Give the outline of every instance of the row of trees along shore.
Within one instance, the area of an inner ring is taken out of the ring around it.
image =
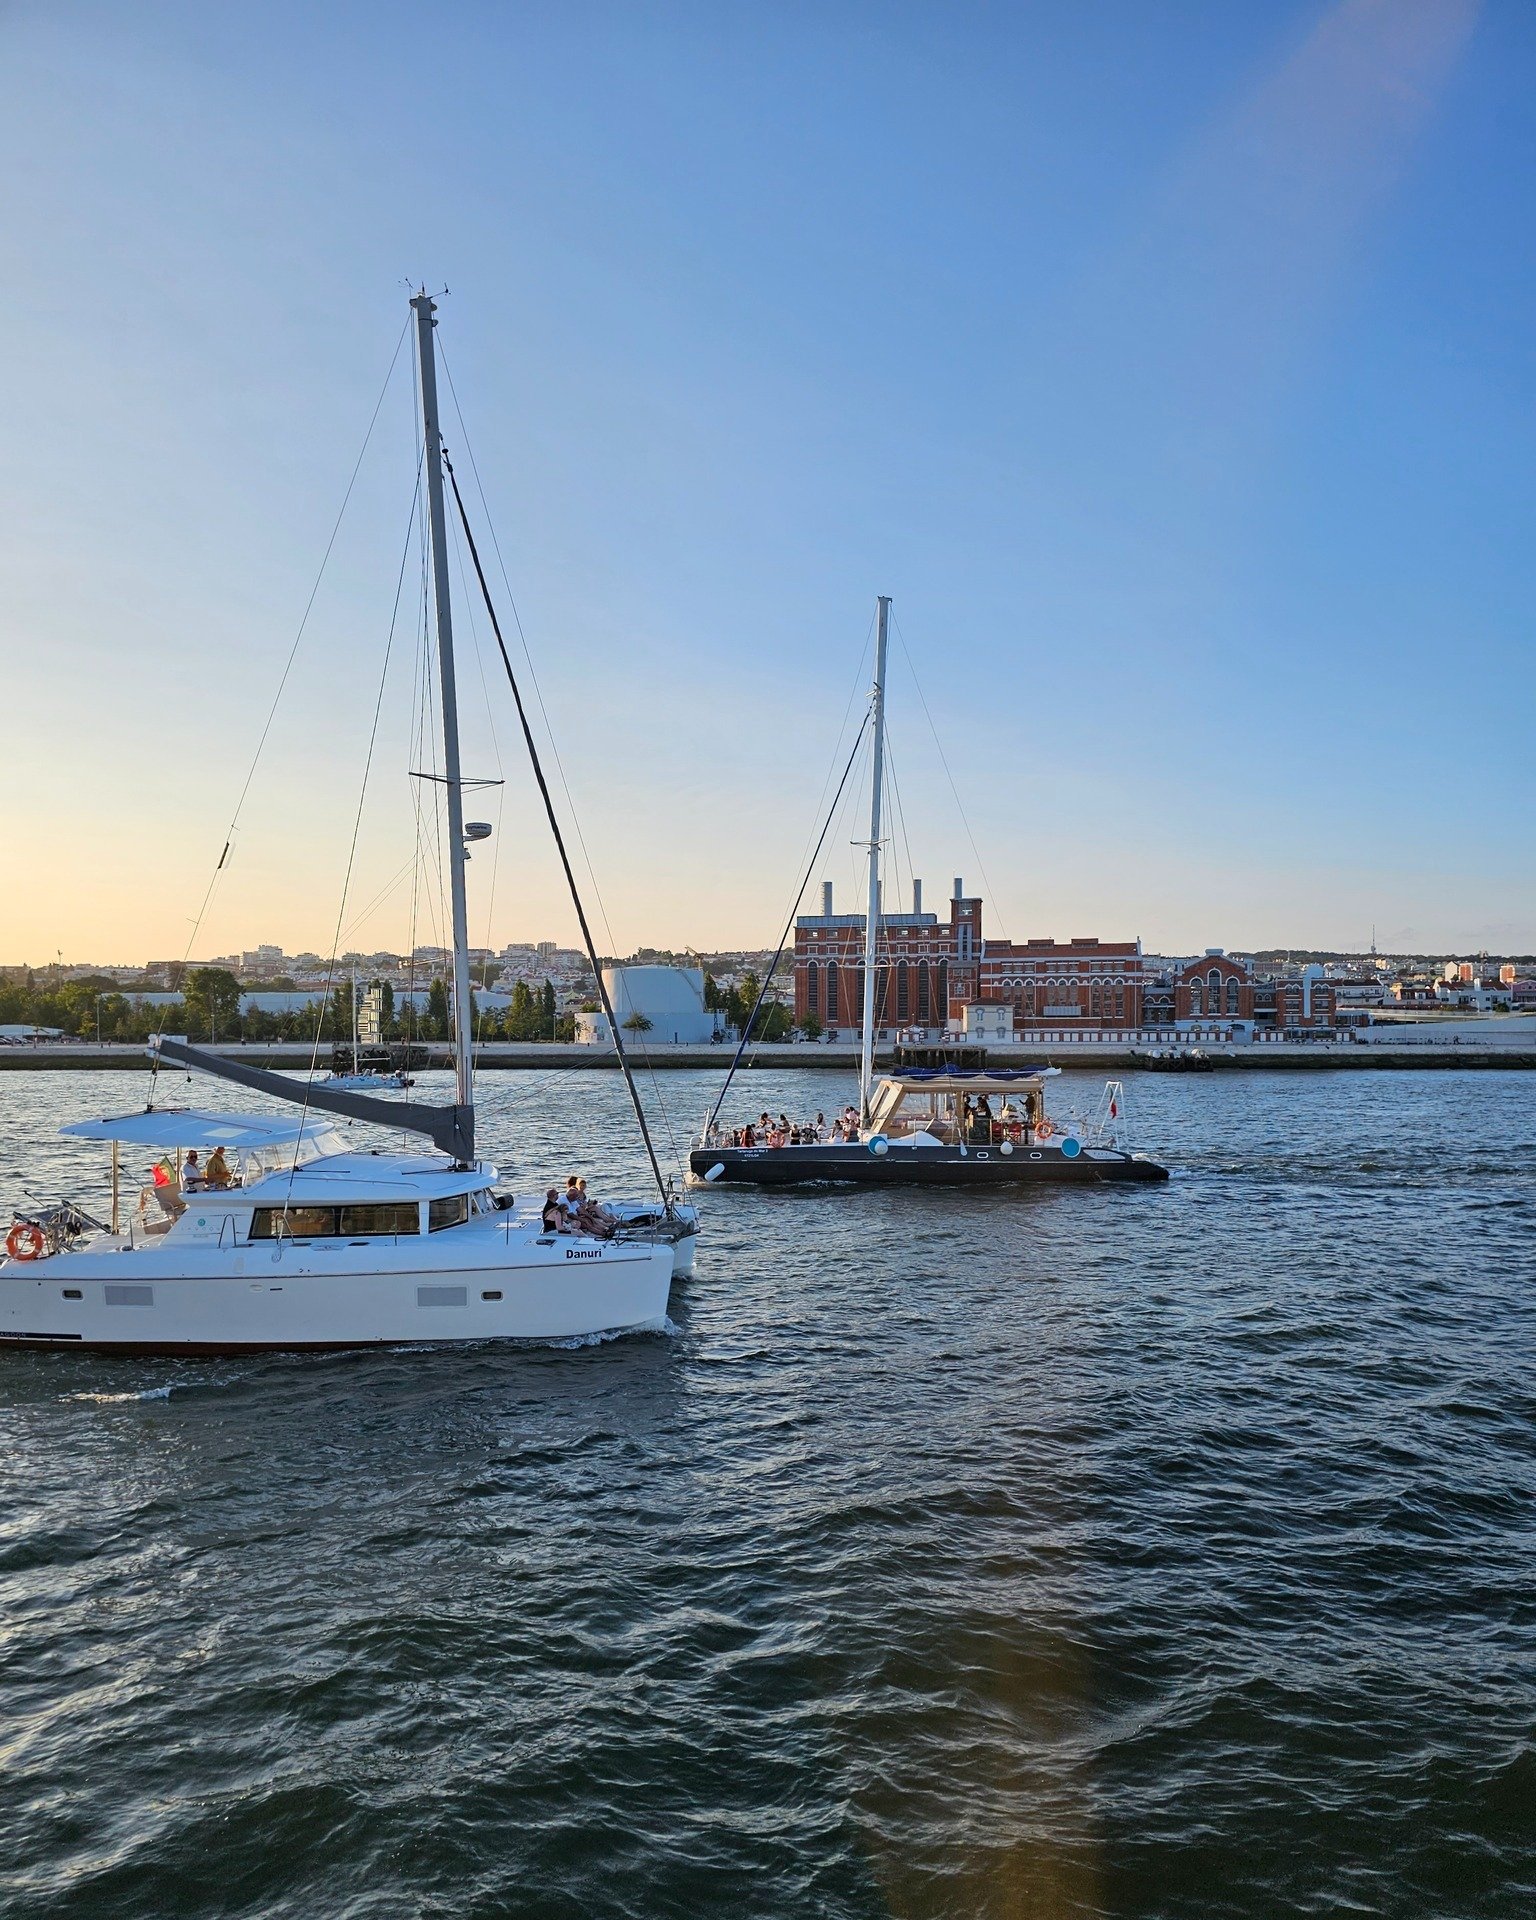
[[[0,983],[0,1024],[57,1029],[74,1037],[141,1043],[155,1033],[186,1033],[193,1041],[314,1042],[318,1014],[314,1005],[277,1012],[240,1007],[245,988],[233,973],[219,967],[190,968],[181,982],[181,999],[157,1005],[122,989],[110,975],[92,975],[55,985],[12,981]],[[553,984],[547,980],[540,991],[518,982],[505,1009],[475,1009],[475,1032],[478,1040],[569,1041],[574,1036],[574,1020],[558,1012]],[[450,1002],[444,981],[431,981],[425,1008],[406,1000],[397,1007],[392,984],[381,982],[381,1036],[388,1041],[442,1041],[451,1037]],[[324,1043],[349,1042],[353,1031],[351,980],[340,982],[326,999],[318,1036]],[[272,982],[260,982],[250,991],[271,990]]]
[[[119,1042],[143,1042],[155,1033],[185,1033],[195,1041],[313,1042],[317,1036],[315,1006],[275,1012],[240,1006],[245,991],[275,990],[271,980],[244,986],[232,972],[218,967],[195,967],[184,973],[179,1001],[154,1004],[124,988],[110,975],[95,974],[52,985],[27,978],[0,982],[0,1024],[59,1030],[70,1036]],[[554,985],[547,979],[539,990],[517,982],[507,1008],[476,1008],[475,1035],[481,1041],[572,1041],[574,1018],[558,1013]],[[382,1037],[388,1041],[445,1041],[451,1036],[450,1001],[444,981],[431,981],[426,1006],[419,1009],[407,999],[397,1006],[392,984],[379,982]],[[761,990],[759,976],[748,970],[738,984],[724,989],[706,974],[705,1006],[719,1015],[722,1026],[742,1031]],[[348,1042],[352,1033],[352,984],[348,979],[336,985],[326,1000],[318,1038],[325,1043]],[[759,1010],[751,1038],[769,1042],[786,1040],[795,1027],[790,1009],[770,999]],[[653,1024],[639,1014],[624,1022],[626,1030],[642,1036]],[[820,1037],[822,1025],[813,1017],[801,1024],[808,1038]]]

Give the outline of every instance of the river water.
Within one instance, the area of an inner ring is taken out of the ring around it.
[[[1536,1908],[1536,1080],[1513,1072],[1144,1076],[1128,1086],[1138,1142],[1175,1169],[1167,1187],[975,1195],[709,1193],[697,1275],[674,1289],[670,1334],[576,1348],[169,1360],[0,1352],[0,1912],[20,1916],[474,1917],[877,1916],[1528,1915]],[[486,1075],[482,1135],[520,1188],[580,1168],[600,1194],[644,1191],[619,1084],[610,1073]],[[141,1105],[144,1083],[124,1074],[4,1074],[0,1204],[65,1187],[98,1198],[102,1150],[56,1140],[59,1122]],[[839,1105],[849,1089],[836,1074],[751,1073],[732,1116]],[[647,1099],[681,1146],[712,1088],[708,1075],[660,1074]]]

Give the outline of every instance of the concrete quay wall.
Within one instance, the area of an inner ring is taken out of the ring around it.
[[[1263,1043],[1208,1052],[1218,1072],[1254,1070],[1536,1069],[1536,1045],[1435,1041],[1396,1044],[1314,1043]],[[0,1046],[0,1069],[146,1071],[149,1064],[142,1046],[80,1041]],[[477,1063],[482,1070],[617,1070],[616,1056],[606,1049],[543,1043],[493,1043],[478,1050]],[[1048,1048],[1014,1046],[989,1048],[988,1061],[1003,1069],[1039,1064],[1134,1071],[1142,1066],[1145,1052],[1122,1044],[1071,1043]],[[852,1046],[806,1045],[762,1045],[749,1050],[743,1066],[857,1071],[858,1053]],[[723,1075],[734,1049],[716,1045],[659,1046],[631,1050],[635,1064],[650,1069],[712,1069]],[[301,1044],[254,1043],[211,1048],[220,1055],[274,1070],[301,1071],[311,1063],[311,1049]],[[446,1047],[432,1047],[432,1066],[450,1065]]]

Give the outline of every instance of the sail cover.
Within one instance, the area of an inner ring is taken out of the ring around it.
[[[425,1136],[454,1161],[465,1164],[474,1162],[474,1110],[472,1105],[433,1106],[413,1101],[402,1102],[328,1087],[322,1083],[298,1081],[274,1072],[228,1059],[186,1043],[160,1037],[150,1043],[151,1056],[173,1061],[287,1102]]]

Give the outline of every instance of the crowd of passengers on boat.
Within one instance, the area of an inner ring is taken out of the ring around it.
[[[224,1147],[213,1148],[205,1162],[201,1162],[197,1149],[189,1149],[179,1167],[171,1155],[162,1155],[149,1170],[147,1185],[141,1190],[140,1211],[144,1213],[151,1198],[169,1219],[174,1220],[186,1211],[186,1196],[207,1191],[225,1191],[242,1185],[239,1175],[229,1167]]]
[[[612,1238],[620,1223],[619,1217],[588,1195],[586,1179],[571,1175],[563,1195],[556,1186],[547,1190],[541,1216],[541,1225],[545,1232],[578,1234],[605,1239]]]
[[[1027,1100],[1018,1105],[1009,1097],[995,1114],[988,1095],[962,1095],[957,1121],[938,1116],[921,1119],[904,1116],[893,1131],[921,1130],[940,1140],[980,1146],[1001,1145],[1005,1140],[1021,1146],[1051,1139],[1056,1130],[1048,1116],[1033,1111]],[[713,1129],[714,1137],[705,1144],[745,1149],[778,1148],[859,1142],[863,1137],[858,1109],[850,1103],[829,1126],[823,1113],[818,1112],[813,1121],[793,1122],[782,1112],[775,1118],[764,1110],[756,1121],[731,1129]]]

